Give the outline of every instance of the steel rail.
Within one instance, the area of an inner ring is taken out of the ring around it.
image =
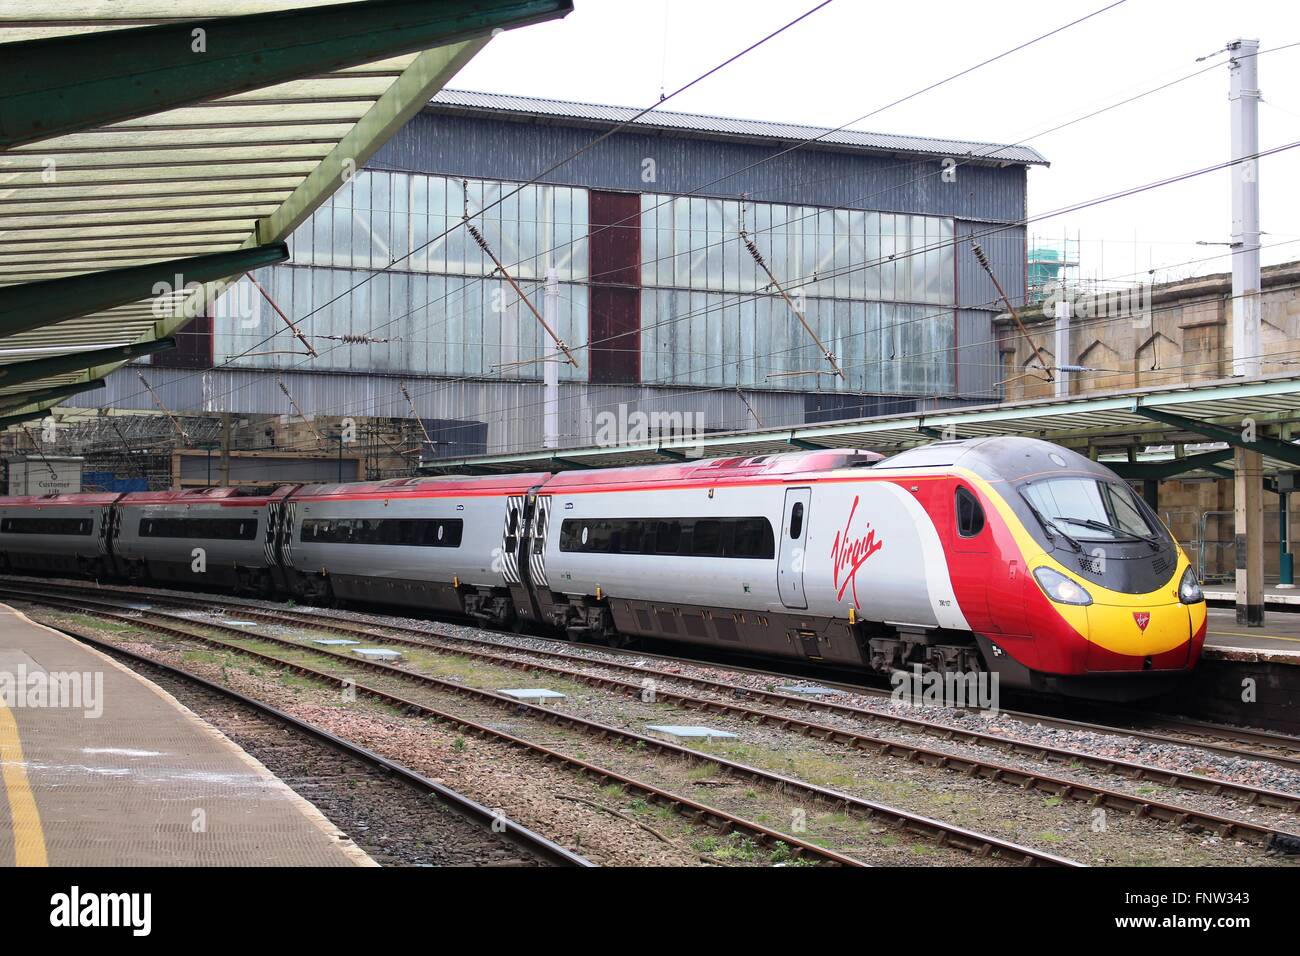
[[[554,763],[605,782],[615,783],[657,805],[666,806],[697,823],[702,822],[724,833],[735,831],[746,832],[768,848],[783,842],[795,857],[814,858],[824,863],[859,868],[868,865],[852,857],[819,846],[681,795],[597,765],[560,751],[368,685],[182,628],[140,618],[102,606],[96,613],[149,630],[240,654],[272,666],[289,670],[312,679],[364,695],[394,707],[405,714],[429,718],[462,731],[503,742],[541,757],[544,762]],[[99,603],[65,598],[28,598],[23,599],[26,603],[84,612],[87,604]],[[232,632],[240,638],[288,644],[298,650],[311,650],[289,642],[224,627],[185,620],[195,626]],[[320,655],[362,666],[377,664],[321,651]],[[528,706],[508,698],[501,699],[517,706]],[[108,642],[115,651],[128,652]],[[393,668],[398,675],[414,676]]]
[[[615,780],[619,775],[525,740],[408,699],[297,663],[164,623],[144,619],[148,615],[234,636],[241,641],[260,641],[319,656],[344,665],[419,684],[537,718],[560,727],[607,739],[622,740],[642,750],[673,756],[695,763],[716,766],[725,772],[765,784],[780,792],[798,793],[815,802],[827,804],[837,810],[879,820],[953,848],[1028,865],[1081,866],[1076,861],[914,813],[616,727],[525,702],[489,691],[405,670],[380,662],[356,658],[267,635],[252,633],[225,625],[180,618],[159,611],[126,609],[94,599],[45,596],[29,593],[14,594],[12,599],[85,612],[89,605],[115,619],[257,658],[266,663],[355,690],[404,708],[491,735],[577,764]],[[700,805],[678,795],[658,790],[667,800],[692,805],[696,812],[731,817],[722,811]],[[774,838],[823,853],[832,852],[777,833]],[[766,833],[765,842],[774,837],[761,825],[733,818],[734,822]],[[641,789],[653,789],[651,785],[633,781]]]
[[[452,789],[376,752],[229,687],[216,683],[182,668],[138,653],[64,625],[53,628],[110,655],[127,659],[133,664],[157,670],[234,701],[398,779],[424,794],[440,800],[455,812],[501,835],[510,842],[558,866],[595,867],[595,863],[528,828]],[[504,827],[499,831],[493,830],[494,825]]]
[[[789,708],[830,711],[838,715],[884,723],[944,739],[1063,764],[1076,763],[1105,772],[1215,796],[1228,795],[1252,805],[1274,807],[1300,814],[1300,795],[1076,750],[1020,740],[916,718],[887,714],[843,704],[825,704],[786,694],[640,668],[484,642],[503,650],[542,655],[619,671],[686,683],[732,697],[725,701],[703,699],[654,686],[655,697],[704,713],[720,713],[796,731],[811,737],[957,771],[1092,802],[1101,797],[1107,806],[1129,806],[1116,791],[875,737],[842,728],[766,711],[737,702],[735,698],[755,697]],[[423,639],[397,637],[307,612],[280,612],[240,607],[241,615],[275,624],[300,626],[389,644],[469,657],[489,664],[525,671],[535,670],[631,696],[645,696],[647,685],[589,674],[569,668],[523,660],[475,649],[447,647],[444,642],[462,640],[392,625],[375,626],[417,634]],[[168,599],[168,603],[204,609],[204,602]]]
[[[1020,721],[1069,730],[1080,730],[1126,736],[1159,744],[1188,747],[1238,758],[1264,761],[1300,770],[1300,739],[1277,733],[1240,728],[1185,718],[1156,718],[1181,732],[1254,743],[1286,752],[1270,753],[1225,743],[1188,739],[1125,725],[1100,724],[1077,719],[1002,708],[999,714]],[[587,662],[619,670],[659,675],[699,686],[720,686],[729,691],[769,699],[774,703],[893,722],[909,720],[827,701],[817,701],[700,678],[658,672],[649,668],[594,661],[569,651],[552,651],[508,647],[531,655]],[[804,679],[800,675],[778,672],[745,665],[592,645],[593,650],[616,656],[643,658],[708,667],[720,667],[738,672],[784,680]],[[95,586],[90,588],[51,582],[38,578],[0,576],[0,584],[7,580],[76,592],[121,593],[136,601],[145,600],[174,603],[185,601],[200,607],[197,600],[173,594],[141,594],[121,588]],[[502,647],[501,643],[481,637],[442,635],[401,624],[372,624],[367,625],[448,641]],[[266,612],[261,606],[230,595],[204,592],[207,603],[239,609],[241,613]],[[867,685],[819,677],[824,684],[850,693],[876,697],[889,697],[891,692]],[[330,629],[322,622],[340,619],[317,617],[307,612],[285,609],[275,613],[294,614],[317,623],[321,629]]]
[[[647,691],[644,684],[634,684],[553,665],[536,663],[470,648],[446,648],[446,642],[482,643],[501,650],[588,665],[636,675],[644,681],[648,676],[688,684],[733,698],[727,701],[707,700],[655,687],[656,696],[685,707],[708,713],[721,713],[772,724],[810,736],[961,771],[1026,786],[1031,784],[1060,796],[1066,783],[1075,799],[1089,800],[1114,791],[942,753],[755,708],[736,702],[734,698],[755,698],[787,708],[819,711],[884,724],[938,738],[1064,764],[1076,763],[1104,772],[1216,796],[1227,794],[1250,805],[1276,807],[1300,814],[1300,795],[1231,781],[982,732],[913,717],[892,714],[701,678],[547,651],[517,648],[472,638],[448,637],[396,624],[362,626],[307,612],[273,611],[239,605],[239,614],[276,624],[290,624],[402,646],[454,653],[496,665],[525,671],[540,670],[585,684],[637,696]],[[205,610],[205,601],[165,597],[158,602]],[[421,639],[413,640],[375,632],[371,626],[418,635]],[[219,602],[206,602],[206,609],[233,606]],[[1090,725],[1097,730],[1108,730],[1100,725]]]

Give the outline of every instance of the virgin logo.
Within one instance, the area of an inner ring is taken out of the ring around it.
[[[837,600],[841,600],[846,590],[851,587],[855,607],[860,609],[856,588],[856,574],[864,562],[883,547],[883,542],[877,539],[876,532],[868,526],[867,533],[856,538],[850,536],[854,518],[860,498],[856,495],[844,528],[836,534],[831,551],[834,573],[834,583],[837,590]]]
[[[1145,631],[1150,621],[1150,612],[1144,612],[1133,612],[1133,617],[1140,631]]]

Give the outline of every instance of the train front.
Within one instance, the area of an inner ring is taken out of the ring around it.
[[[1137,699],[1169,691],[1198,661],[1207,629],[1206,605],[1194,568],[1157,515],[1111,470],[1069,450],[1036,440],[1007,438],[978,443],[960,462],[981,478],[1001,521],[995,538],[1001,560],[990,581],[987,597],[991,627],[980,639],[986,660],[1010,685],[1073,696],[1115,700]]]

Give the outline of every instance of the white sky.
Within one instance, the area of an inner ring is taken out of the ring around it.
[[[1225,54],[1196,63],[1237,37],[1260,39],[1262,49],[1300,42],[1300,17],[1292,0],[1129,0],[1118,7],[855,126],[869,130],[1034,145],[1052,164],[1029,172],[1030,215],[1228,160],[1229,156],[1228,71]],[[1056,2],[939,0],[905,3],[837,1],[667,104],[666,109],[835,127],[1104,6],[1109,0]],[[452,87],[645,107],[813,6],[817,0],[578,0],[567,19],[500,35],[455,78]],[[1226,242],[1231,231],[1229,173],[1222,171],[1030,225],[1031,237],[1081,239],[1082,276],[1114,279],[1157,266],[1164,277],[1227,271],[1228,258],[1182,266],[1180,262],[1225,252],[1194,244],[1199,240]],[[1263,263],[1300,260],[1300,152],[1299,148],[1260,161]],[[1300,140],[1300,46],[1260,55],[1260,142],[1263,149]],[[1211,64],[1219,68],[1044,137],[1037,133]]]

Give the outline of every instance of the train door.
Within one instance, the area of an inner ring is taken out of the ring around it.
[[[545,565],[545,553],[552,499],[552,495],[536,495],[531,525],[531,540],[528,552],[528,562],[530,579],[534,587],[549,587]]]
[[[530,493],[527,497],[519,496],[522,519],[516,530],[517,534],[512,536],[510,528],[511,516],[507,514],[507,531],[506,546],[509,553],[506,575],[514,600],[517,616],[542,621],[550,604],[549,597],[540,591],[547,586],[544,551],[552,496]],[[515,500],[512,496],[508,508],[512,508]]]
[[[522,581],[520,570],[520,541],[526,526],[526,497],[522,495],[512,495],[507,497],[501,552],[502,562],[501,570],[505,583],[509,586],[520,585]]]
[[[784,513],[779,547],[778,586],[782,602],[787,608],[802,609],[807,607],[804,585],[805,549],[807,538],[811,488],[788,488],[785,494]]]
[[[974,630],[984,630],[991,626],[991,622],[986,594],[988,582],[995,566],[992,562],[992,531],[988,526],[984,509],[977,496],[969,487],[955,482],[952,487],[952,519],[947,528],[951,556],[948,561],[948,570],[955,592],[964,596],[960,609]]]

